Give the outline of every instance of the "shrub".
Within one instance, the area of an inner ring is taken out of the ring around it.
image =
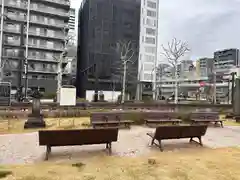
[[[12,174],[12,172],[11,171],[1,170],[0,171],[0,179],[3,178],[7,177],[7,176]]]
[[[83,98],[77,98],[77,100],[75,101],[80,102],[89,102],[89,101]]]
[[[145,123],[144,119],[143,119],[141,114],[139,113],[129,113],[124,115],[124,119],[132,120],[133,121],[135,125],[143,125]]]
[[[184,122],[188,122],[187,123],[191,121],[190,116],[190,114],[188,113],[177,113],[176,118],[180,119]]]
[[[56,97],[56,93],[44,93],[42,98],[50,99],[54,99]]]

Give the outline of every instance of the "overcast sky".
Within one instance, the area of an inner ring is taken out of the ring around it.
[[[226,48],[240,48],[240,0],[160,0],[159,30],[159,44],[165,44],[169,41],[174,37],[183,41],[187,41],[191,50],[189,56],[193,59],[206,56],[212,57],[215,50]],[[71,6],[75,8],[79,8],[82,0],[71,0]]]

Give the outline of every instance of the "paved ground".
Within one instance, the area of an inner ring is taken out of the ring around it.
[[[45,153],[45,147],[38,147],[38,133],[29,133],[27,134],[20,134],[4,135],[0,135],[0,164],[8,164],[31,163],[43,161]],[[131,128],[131,130],[120,130],[119,134],[119,138],[118,142],[114,143],[112,147],[113,151],[113,155],[122,156],[142,156],[154,151],[160,151],[155,147],[149,147],[150,139],[146,134],[148,132],[152,132],[155,130],[150,128],[136,126]],[[203,141],[205,147],[215,148],[219,147],[240,146],[240,127],[226,127],[222,128],[208,128],[207,134],[204,136]],[[67,159],[79,159],[83,160],[89,157],[105,154],[105,150],[104,152],[105,145],[94,145],[90,146],[61,147],[53,148],[50,157],[49,161],[64,161]],[[186,148],[203,148],[193,143],[189,144],[187,139],[183,139],[179,140],[169,140],[163,141],[164,151],[180,151]]]

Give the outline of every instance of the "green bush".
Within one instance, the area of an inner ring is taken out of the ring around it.
[[[56,97],[56,93],[44,93],[42,98],[51,99],[57,98]]]
[[[143,125],[145,123],[144,119],[143,119],[141,114],[139,113],[129,113],[124,115],[124,119],[131,120],[133,121],[135,125]]]
[[[180,119],[184,122],[189,123],[191,121],[190,116],[190,114],[188,113],[180,113],[182,112],[176,114],[176,116],[177,119]]]
[[[80,102],[89,102],[89,101],[83,98],[77,98],[77,100],[75,101]]]
[[[0,179],[3,178],[7,177],[7,176],[12,174],[12,172],[10,171],[4,170],[0,170]]]

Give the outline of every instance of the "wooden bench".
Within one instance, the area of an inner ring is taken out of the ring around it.
[[[111,146],[112,142],[116,142],[118,138],[118,129],[116,128],[107,128],[103,129],[89,129],[69,130],[52,130],[46,131],[48,130],[43,130],[39,131],[39,145],[42,146],[46,146],[46,157],[45,159],[47,160],[49,155],[51,151],[51,147],[58,146],[66,146],[85,145],[102,144],[106,144],[106,148],[108,151],[110,155],[111,153]]]
[[[91,116],[91,123],[93,127],[93,128],[100,127],[121,127],[121,125],[124,125],[124,127],[129,128],[130,128],[130,125],[134,122],[130,120],[125,120],[124,117],[124,113],[118,113],[120,112],[113,113],[115,112],[111,112],[107,113],[101,113],[100,117],[98,114],[98,119],[93,117],[95,115]]]
[[[202,147],[202,141],[201,137],[205,135],[207,129],[207,125],[193,125],[189,126],[160,126],[156,128],[155,133],[148,133],[146,134],[152,138],[151,145],[156,144],[160,149],[162,152],[163,150],[161,142],[163,140],[171,139],[190,138],[190,142],[195,141],[193,142],[197,142],[192,139],[195,138],[195,137],[199,139],[199,142],[196,143],[199,143]],[[159,144],[155,143],[155,139],[156,140],[160,143]]]
[[[169,112],[154,111],[150,112],[147,112],[145,115],[145,123],[146,125],[153,124],[157,124],[162,123],[160,124],[168,123],[172,123],[173,125],[178,124],[182,123],[181,122],[181,121],[182,120],[171,117],[175,114],[173,112]]]
[[[194,113],[191,113],[190,118],[192,122],[192,124],[199,124],[201,123],[206,124],[211,123],[215,123],[216,126],[217,123],[221,123],[220,124],[223,129],[223,122],[224,120],[219,119],[219,116],[217,112],[198,112]]]

